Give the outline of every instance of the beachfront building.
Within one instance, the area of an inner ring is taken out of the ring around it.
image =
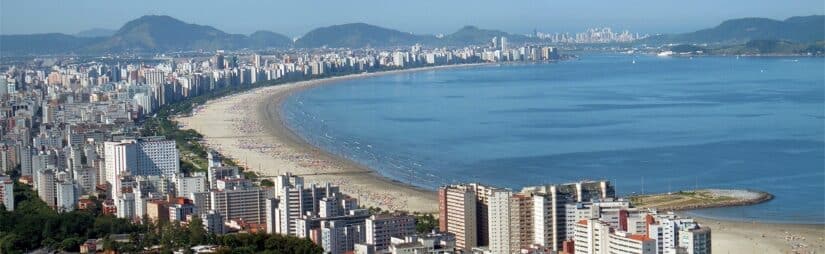
[[[710,228],[699,225],[693,219],[685,218],[680,218],[671,212],[666,214],[657,214],[649,218],[649,222],[647,236],[658,241],[657,253],[662,254],[693,253],[709,253],[711,244],[710,239]]]
[[[677,248],[677,253],[694,254],[711,254],[711,233],[710,228],[697,226],[692,228],[683,228],[679,230],[679,244]]]
[[[615,190],[609,181],[581,181],[581,182],[553,185],[532,186],[523,188],[520,193],[534,196],[534,209],[533,214],[536,218],[534,224],[534,243],[543,246],[552,247],[554,251],[560,251],[562,248],[562,243],[571,235],[569,231],[574,230],[568,226],[569,224],[566,209],[568,204],[572,204],[597,200],[615,199]]]
[[[489,202],[490,198],[498,188],[475,183],[469,184],[451,185],[440,188],[438,192],[439,204],[439,218],[444,218],[439,220],[439,229],[443,232],[455,233],[457,248],[468,251],[477,246],[486,246],[489,244],[488,213]]]

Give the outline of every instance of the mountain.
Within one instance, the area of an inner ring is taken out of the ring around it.
[[[243,35],[236,35],[228,34],[212,27],[186,23],[168,16],[147,15],[126,23],[113,35],[97,45],[93,45],[89,50],[106,52],[127,50],[144,51],[163,51],[176,50],[205,49],[209,50],[223,48],[234,48],[240,46],[245,38]]]
[[[4,56],[17,55],[32,55],[72,53],[76,53],[88,45],[99,42],[102,38],[97,37],[89,38],[57,33],[49,33],[47,34],[15,35],[0,35],[0,55]]]
[[[267,47],[284,48],[291,47],[293,43],[292,39],[284,35],[276,33],[269,31],[257,31],[248,36],[247,43],[246,47],[251,48],[269,48]]]
[[[792,17],[782,21],[764,18],[748,18],[736,19],[725,21],[716,27],[683,34],[667,35],[654,36],[642,41],[645,43],[660,44],[667,43],[708,43],[731,44],[741,44],[753,40],[772,40],[794,42],[812,42],[825,40],[825,16],[821,15],[812,15],[814,16]]]
[[[363,23],[349,23],[351,24],[336,25],[314,29],[303,36],[295,42],[296,47],[307,48],[325,47],[338,48],[355,48],[368,46],[375,47],[400,46],[411,45],[418,43],[428,43],[437,39],[433,36],[423,35],[417,35],[400,31],[376,26]]]
[[[115,34],[116,30],[107,29],[101,28],[93,28],[91,29],[85,30],[74,34],[74,36],[79,37],[85,37],[89,38],[98,37],[109,37]]]
[[[490,43],[493,37],[507,37],[509,43],[522,43],[530,40],[528,36],[511,34],[502,31],[481,29],[474,26],[465,26],[457,31],[442,38],[444,44],[451,45],[473,45],[486,44]]]

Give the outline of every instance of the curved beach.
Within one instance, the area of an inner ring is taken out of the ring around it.
[[[416,71],[424,71],[447,68],[464,67],[468,65],[455,65],[353,75],[260,88],[210,101],[197,109],[192,116],[177,119],[186,129],[194,129],[203,135],[206,145],[237,161],[263,176],[273,176],[287,172],[304,175],[308,183],[320,183],[329,182],[340,186],[343,192],[357,198],[365,206],[379,207],[383,209],[433,213],[437,211],[436,193],[386,178],[364,166],[325,151],[307,143],[290,130],[280,118],[279,107],[285,98],[294,93],[311,87],[329,84],[339,81]],[[814,253],[825,248],[825,225],[778,224],[759,222],[740,222],[698,218],[697,220],[711,227],[713,231],[713,252],[720,253]]]
[[[378,207],[387,210],[433,213],[437,212],[437,202],[435,192],[419,188],[386,178],[364,166],[325,151],[306,142],[290,130],[281,119],[279,113],[279,106],[290,94],[309,88],[344,80],[358,79],[416,71],[428,71],[449,68],[456,68],[476,66],[481,64],[467,64],[419,68],[371,73],[365,73],[264,87],[210,101],[196,109],[191,116],[175,119],[186,129],[194,129],[203,135],[207,146],[236,161],[264,177],[277,175],[287,172],[303,176],[308,183],[330,183],[340,186],[342,192],[359,199],[360,204],[369,207]]]

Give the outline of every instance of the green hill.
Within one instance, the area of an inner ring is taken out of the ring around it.
[[[792,17],[782,21],[764,18],[744,18],[725,21],[716,27],[683,34],[665,35],[654,36],[642,41],[644,43],[661,44],[668,43],[707,43],[730,44],[741,44],[753,40],[777,40],[793,42],[812,42],[825,40],[825,16],[821,15],[812,15],[814,16]]]
[[[156,51],[183,50],[197,48],[207,49],[232,48],[242,46],[245,37],[241,35],[231,35],[212,27],[186,23],[168,16],[158,16],[150,15],[133,20],[127,23],[112,36],[100,43],[89,48],[93,51],[121,51],[125,50],[144,51]]]
[[[510,43],[523,43],[531,40],[531,38],[521,35],[510,34],[502,31],[481,29],[474,26],[465,26],[459,30],[442,38],[442,44],[451,45],[477,45],[490,43],[493,37],[506,37]]]
[[[76,53],[80,51],[88,45],[98,42],[104,38],[96,37],[79,37],[57,33],[49,33],[47,34],[15,35],[4,35],[0,36],[0,55],[4,56],[15,55],[33,55],[71,53]]]
[[[400,46],[412,45],[418,43],[429,43],[437,39],[433,36],[423,35],[417,35],[400,31],[376,26],[363,23],[351,23],[349,24],[337,25],[319,28],[313,30],[309,32],[296,41],[296,46],[303,48],[329,47],[334,48],[354,48],[370,46],[375,47]]]

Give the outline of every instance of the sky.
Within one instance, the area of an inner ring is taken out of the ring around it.
[[[296,38],[314,28],[345,23],[362,22],[419,34],[451,33],[465,25],[473,25],[487,29],[496,29],[514,33],[528,33],[536,29],[541,32],[577,32],[589,27],[609,26],[618,29],[651,34],[688,32],[714,26],[727,19],[746,17],[763,17],[776,19],[825,13],[825,0],[600,0],[423,0],[409,1],[387,0],[295,0],[288,1],[228,0],[131,0],[127,1],[105,0],[1,0],[0,5],[0,34],[26,34],[56,32],[71,34],[92,28],[103,28],[115,30],[128,21],[149,14],[171,16],[186,22],[212,26],[227,32],[248,34],[258,30],[269,30]]]

